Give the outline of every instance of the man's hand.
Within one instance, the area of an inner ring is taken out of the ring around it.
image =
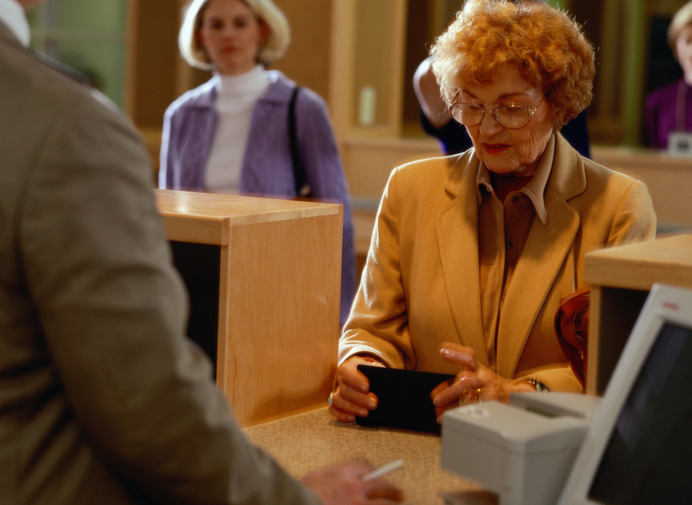
[[[303,477],[302,482],[312,490],[322,501],[326,505],[356,505],[400,503],[403,499],[403,492],[398,488],[381,479],[362,480],[371,469],[366,463],[353,463],[347,465],[332,467],[321,471],[313,472]]]

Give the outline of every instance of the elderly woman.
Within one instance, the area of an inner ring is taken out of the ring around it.
[[[647,98],[646,105],[647,133],[650,148],[665,149],[669,147],[669,136],[673,133],[687,133],[692,134],[692,93],[690,89],[692,85],[692,2],[688,2],[675,13],[668,29],[667,40],[670,47],[683,72],[683,77],[671,83],[654,90]],[[692,137],[688,137],[687,143]]]
[[[472,142],[464,126],[454,120],[446,104],[440,95],[440,87],[432,71],[432,58],[428,57],[420,63],[413,76],[413,84],[415,93],[421,108],[420,120],[423,130],[438,140],[441,148],[447,155],[458,154],[472,146]],[[590,142],[587,124],[586,109],[564,125],[561,132],[571,145],[581,154],[586,157],[590,157]],[[516,4],[521,3],[545,3],[547,0],[506,0]]]
[[[377,399],[356,365],[364,364],[455,374],[454,380],[440,384],[431,394],[438,413],[467,397],[505,400],[515,391],[582,391],[582,387],[572,371],[556,337],[552,324],[561,299],[584,287],[584,254],[592,250],[654,238],[656,219],[645,185],[580,156],[559,133],[560,128],[590,104],[595,54],[576,24],[564,13],[546,5],[488,1],[468,3],[432,48],[433,68],[453,117],[467,128],[474,147],[459,155],[410,163],[393,170],[383,196],[363,277],[339,345],[339,359],[330,411],[340,421],[349,422],[377,407]]]
[[[285,196],[305,196],[302,190],[309,187],[311,197],[333,200],[343,204],[344,225],[342,247],[341,306],[340,323],[346,320],[355,291],[355,252],[348,190],[324,100],[310,89],[297,87],[279,71],[265,69],[284,55],[290,40],[290,29],[285,16],[271,0],[192,0],[186,8],[179,35],[180,52],[190,65],[214,72],[212,80],[186,93],[172,104],[165,113],[160,158],[159,188],[166,189],[203,190]]]

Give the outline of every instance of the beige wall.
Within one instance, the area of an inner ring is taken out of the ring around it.
[[[331,9],[331,2],[326,0],[275,0],[276,4],[283,10],[289,20],[292,31],[292,41],[287,53],[275,66],[299,84],[311,88],[327,100],[328,98]]]
[[[166,0],[128,0],[128,52],[126,87],[126,110],[139,128],[160,128],[165,109],[176,97],[176,63],[178,59],[177,42],[177,34],[179,19],[179,9],[176,1]]]

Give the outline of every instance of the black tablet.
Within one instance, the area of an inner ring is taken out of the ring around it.
[[[387,368],[364,365],[358,365],[358,370],[368,377],[370,384],[370,389],[379,399],[378,407],[370,412],[367,417],[356,417],[356,423],[361,426],[376,427],[386,427],[429,432],[434,433],[440,433],[440,426],[436,420],[435,408],[430,395],[434,387],[454,376],[445,374]]]

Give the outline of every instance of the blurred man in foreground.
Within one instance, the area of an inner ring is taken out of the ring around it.
[[[400,491],[382,481],[361,481],[368,465],[356,464],[314,473],[297,482],[267,455],[249,443],[238,428],[222,395],[213,385],[209,361],[185,339],[186,301],[183,287],[173,267],[151,188],[151,168],[137,136],[127,121],[85,86],[37,59],[27,49],[30,35],[23,9],[40,2],[33,0],[0,0],[0,277],[0,503],[54,505],[172,503],[207,504],[369,503],[373,499],[400,501]]]

